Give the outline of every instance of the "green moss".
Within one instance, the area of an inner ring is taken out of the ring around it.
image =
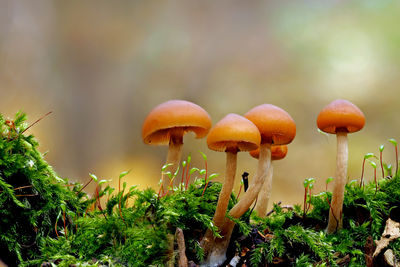
[[[0,234],[0,251],[2,251],[2,259],[7,262],[16,263],[37,257],[40,253],[39,244],[46,238],[55,236],[54,228],[62,206],[66,207],[67,214],[78,213],[84,211],[86,203],[81,199],[84,193],[76,193],[76,189],[79,185],[70,190],[67,186],[67,181],[58,177],[51,168],[44,160],[37,148],[38,144],[32,135],[27,135],[18,134],[26,129],[25,114],[17,113],[13,122],[7,121],[0,115]]]
[[[84,193],[81,184],[70,185],[68,181],[57,176],[37,149],[38,145],[33,136],[20,134],[26,127],[24,114],[18,113],[14,120],[15,127],[0,116],[0,245],[2,260],[11,265],[35,266],[45,262],[61,266],[69,266],[75,264],[121,266],[163,266],[177,258],[172,237],[177,227],[183,228],[188,258],[198,263],[203,260],[204,254],[199,242],[208,227],[218,236],[218,230],[211,224],[221,185],[210,181],[205,191],[204,170],[197,170],[198,177],[187,189],[175,188],[172,193],[161,197],[152,189],[140,190],[135,187],[128,188],[122,179],[127,173],[121,173],[119,179],[122,184],[120,190],[112,188],[92,174],[93,182],[98,183],[98,192],[92,199]],[[400,200],[400,178],[398,174],[392,178],[380,180],[378,188],[373,181],[361,188],[357,182],[351,182],[346,186],[343,215],[343,229],[332,235],[325,234],[329,209],[330,192],[324,192],[306,197],[311,208],[304,214],[299,205],[287,208],[274,204],[274,211],[265,218],[257,218],[249,211],[239,220],[235,220],[237,226],[233,235],[230,255],[249,249],[246,258],[254,266],[267,263],[272,266],[278,263],[288,266],[336,266],[343,263],[350,266],[365,266],[365,248],[368,240],[380,238],[388,216],[397,216]],[[400,241],[396,240],[388,246],[400,257]],[[233,194],[229,206],[237,202]]]

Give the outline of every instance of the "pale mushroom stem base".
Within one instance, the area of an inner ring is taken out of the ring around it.
[[[329,214],[329,219],[327,229],[327,233],[329,234],[333,233],[342,228],[342,214],[343,204],[344,192],[346,181],[347,173],[348,151],[347,132],[337,132],[337,158],[336,177],[334,187],[332,194],[331,208]]]
[[[249,208],[254,201],[262,187],[269,167],[271,163],[271,153],[270,144],[260,144],[260,152],[259,161],[258,165],[257,172],[253,181],[248,189],[239,202],[230,210],[229,215],[235,218],[241,217]],[[223,263],[226,258],[226,252],[230,241],[231,235],[235,224],[233,221],[226,219],[228,220],[224,220],[224,224],[220,227],[220,233],[222,236],[222,238],[217,238],[213,241],[213,245],[212,250],[208,255],[207,265],[212,266],[219,265]]]
[[[271,164],[267,172],[266,180],[265,180],[257,199],[257,202],[255,207],[255,211],[256,211],[258,216],[261,217],[265,217],[267,213],[267,208],[269,200],[271,195],[272,189],[273,168],[273,165],[271,161]]]
[[[232,152],[228,151],[226,153],[226,168],[225,179],[223,183],[222,188],[220,192],[216,208],[216,211],[213,218],[213,222],[216,227],[218,227],[220,231],[225,222],[225,217],[230,198],[234,185],[234,180],[236,172],[237,160],[237,151]],[[208,229],[205,234],[201,244],[205,254],[206,256],[210,250],[214,245],[214,237],[212,231]]]
[[[169,144],[169,148],[167,156],[166,164],[173,164],[170,166],[165,170],[171,172],[172,176],[175,173],[179,166],[182,152],[183,141],[183,137],[181,136],[182,137],[177,137],[171,138]],[[168,192],[168,187],[170,186],[171,182],[168,176],[166,175],[162,175],[163,191],[164,193]]]

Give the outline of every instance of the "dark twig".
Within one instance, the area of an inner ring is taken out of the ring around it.
[[[12,141],[16,139],[17,137],[25,132],[37,123],[43,119],[47,116],[51,114],[53,112],[51,111],[47,113],[41,117],[31,124],[20,133],[15,137],[10,141]]]
[[[13,189],[16,190],[20,190],[21,189],[33,187],[33,185],[26,185],[28,186],[23,186],[15,188]]]
[[[267,213],[266,216],[267,216],[271,215],[274,211],[274,209],[273,209]],[[283,201],[279,201],[276,205],[280,206],[282,202]]]
[[[93,179],[91,177],[90,180],[76,193],[78,194],[84,189],[91,183]]]
[[[246,192],[248,188],[249,184],[248,186],[248,179],[249,173],[245,172],[242,174],[242,179],[244,186],[244,191]]]

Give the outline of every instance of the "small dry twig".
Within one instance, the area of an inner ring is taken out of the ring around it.
[[[181,267],[187,267],[188,265],[188,261],[186,255],[186,249],[183,231],[182,230],[181,228],[177,228],[175,234],[178,247],[179,257],[178,266]]]
[[[283,209],[292,210],[294,210],[294,207],[291,205],[285,205],[280,207]],[[275,210],[270,210],[272,211],[268,212],[267,216],[271,215],[274,211]],[[278,203],[278,204],[279,205],[281,202]]]
[[[274,211],[274,209],[273,209],[266,214],[267,217],[273,213]],[[280,206],[282,202],[280,201],[276,204],[279,206]]]
[[[384,231],[379,241],[375,241],[377,247],[373,255],[374,258],[378,256],[382,250],[388,246],[390,242],[400,237],[400,223],[392,220],[389,218],[386,222],[385,230]]]
[[[389,266],[397,267],[400,266],[400,263],[397,262],[395,255],[393,251],[394,250],[388,249],[384,252],[384,259],[385,263]]]

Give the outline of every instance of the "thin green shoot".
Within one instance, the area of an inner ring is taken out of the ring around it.
[[[372,153],[368,153],[364,155],[363,160],[362,167],[362,171],[360,181],[360,189],[363,185],[364,187],[364,183],[363,178],[364,178],[365,162],[366,160],[373,157],[378,158]]]
[[[398,171],[399,160],[398,157],[398,147],[397,142],[396,140],[392,138],[392,139],[387,140],[394,145],[393,146],[395,147],[395,167],[396,167],[395,171],[395,175],[397,175]]]
[[[384,178],[384,174],[383,161],[383,155],[384,145],[382,145],[379,147],[380,155],[380,163],[382,174],[382,179]]]

